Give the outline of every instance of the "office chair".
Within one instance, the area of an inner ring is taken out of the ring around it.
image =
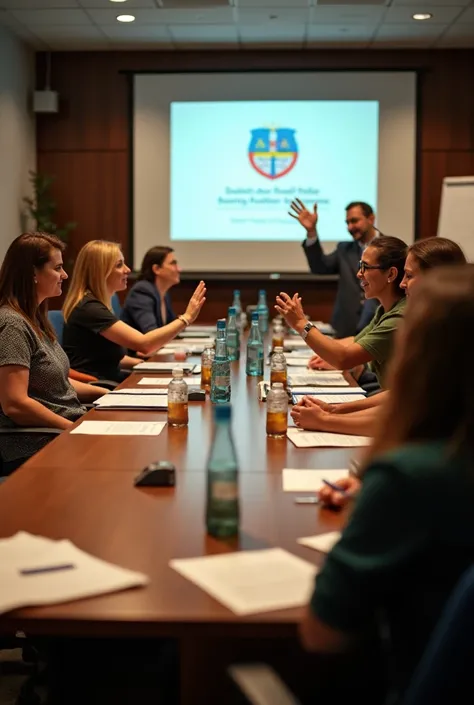
[[[61,310],[48,310],[48,316],[49,320],[55,331],[57,339],[61,346],[63,345],[63,339],[64,319],[63,314]]]
[[[122,309],[119,298],[116,292],[112,296],[111,301],[113,310],[115,314],[119,319],[121,314]]]

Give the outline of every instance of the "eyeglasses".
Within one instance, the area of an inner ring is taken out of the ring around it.
[[[361,260],[360,262],[359,260],[359,270],[363,273],[368,270],[386,269],[383,266],[379,265],[371,265]]]

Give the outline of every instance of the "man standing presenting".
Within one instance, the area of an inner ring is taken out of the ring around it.
[[[339,283],[331,322],[338,338],[353,336],[370,322],[377,304],[375,300],[365,300],[357,275],[362,252],[378,233],[374,225],[375,215],[371,206],[363,202],[351,202],[346,209],[346,226],[353,239],[349,242],[339,242],[335,250],[328,254],[324,254],[318,237],[317,228],[318,215],[316,203],[311,213],[298,198],[291,203],[291,215],[305,228],[307,234],[303,247],[311,272],[318,275],[339,274]]]

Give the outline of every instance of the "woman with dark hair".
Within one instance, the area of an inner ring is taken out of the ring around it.
[[[68,379],[69,365],[68,359],[58,342],[47,315],[47,299],[61,295],[63,281],[67,278],[62,259],[63,243],[52,235],[37,232],[22,234],[9,245],[0,272],[0,428],[41,427],[68,429],[85,411],[77,395],[85,402],[91,402],[106,393],[106,389]],[[9,434],[0,434],[0,452],[2,459],[2,474],[9,474],[50,440],[51,436],[35,433]]]
[[[380,236],[371,241],[362,254],[358,274],[366,299],[377,299],[380,303],[370,324],[352,339],[348,341],[334,340],[320,333],[316,327],[307,321],[301,303],[301,299],[297,293],[291,299],[286,292],[277,297],[276,309],[285,319],[288,325],[299,333],[310,347],[323,359],[337,369],[347,370],[369,363],[379,382],[383,387],[386,368],[391,354],[394,333],[403,315],[405,304],[405,291],[400,287],[404,274],[404,267],[407,251],[407,245],[399,239],[391,236]]]
[[[130,326],[143,333],[159,328],[175,320],[176,316],[172,309],[169,293],[170,288],[180,283],[180,270],[176,257],[172,248],[165,246],[155,246],[148,250],[143,259],[139,278],[128,294],[121,315],[121,319]]]
[[[474,265],[461,265],[453,267],[439,267],[423,276],[407,309],[404,324],[397,335],[394,356],[389,375],[390,394],[379,415],[374,441],[365,464],[361,491],[347,525],[316,578],[316,586],[301,628],[303,643],[312,651],[332,653],[362,648],[364,637],[373,634],[387,658],[387,685],[400,701],[453,588],[474,560],[474,487],[472,474],[474,454],[474,376],[471,347],[466,344],[466,331],[474,329]],[[453,359],[462,374],[444,374],[452,365]],[[455,693],[450,702],[461,702],[460,693]]]

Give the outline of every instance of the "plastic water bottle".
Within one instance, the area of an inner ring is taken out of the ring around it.
[[[263,376],[264,366],[264,348],[259,326],[259,313],[255,310],[252,314],[251,328],[249,334],[247,346],[246,374],[250,376]]]
[[[240,290],[235,289],[233,293],[233,301],[232,305],[235,309],[237,322],[239,323],[242,311],[240,294]]]
[[[266,402],[267,406],[266,429],[267,435],[273,438],[282,438],[286,436],[288,424],[288,397],[282,383],[277,382],[273,384],[267,395]]]
[[[257,311],[259,315],[259,325],[262,335],[268,331],[268,327],[269,313],[266,298],[266,291],[262,289],[259,292],[258,302],[257,307]]]
[[[282,383],[285,390],[287,386],[287,362],[283,351],[283,347],[276,347],[271,358],[270,365],[270,382],[273,386],[274,383]]]
[[[236,319],[236,310],[233,306],[228,308],[228,315],[226,331],[227,354],[230,361],[235,361],[240,359],[240,337]]]
[[[215,352],[215,356],[212,362],[211,375],[211,391],[210,398],[212,403],[226,403],[230,401],[231,393],[230,370],[230,363],[227,352],[226,337],[226,322],[224,318],[217,321],[217,332]]]
[[[183,377],[184,374],[182,369],[177,368],[173,370],[173,377],[168,386],[168,424],[173,427],[183,427],[188,425],[188,386]]]
[[[211,535],[218,538],[224,538],[237,535],[239,531],[239,513],[238,464],[230,425],[231,417],[231,408],[229,404],[215,407],[214,415],[215,423],[214,436],[207,466],[207,493],[206,522],[207,532]]]

